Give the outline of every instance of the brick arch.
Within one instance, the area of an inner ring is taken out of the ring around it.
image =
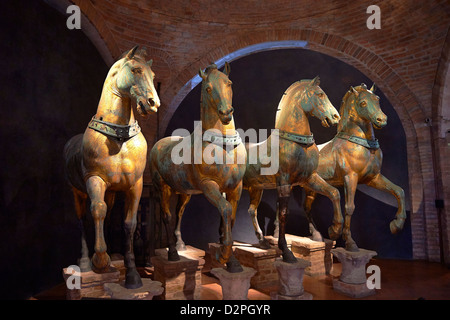
[[[401,121],[407,138],[407,145],[409,180],[411,195],[411,219],[413,250],[413,258],[418,259],[428,259],[432,261],[439,261],[439,238],[435,231],[438,227],[436,210],[434,206],[435,193],[432,154],[430,143],[431,135],[430,128],[425,124],[426,114],[418,98],[398,74],[380,56],[361,45],[338,35],[309,29],[285,29],[283,30],[270,30],[263,32],[240,36],[224,42],[221,46],[207,52],[198,60],[181,71],[172,82],[162,99],[168,107],[165,111],[160,124],[160,134],[164,132],[174,112],[183,99],[193,87],[192,79],[197,75],[199,68],[204,68],[212,61],[216,61],[238,50],[252,45],[278,41],[304,41],[308,43],[306,48],[332,56],[354,67],[376,82],[393,106]]]

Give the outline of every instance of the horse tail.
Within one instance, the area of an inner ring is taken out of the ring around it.
[[[82,173],[82,158],[81,149],[83,138],[83,134],[79,134],[71,138],[65,145],[63,150],[63,154],[65,165],[65,176],[69,184],[79,190],[86,193],[86,189],[85,184]]]

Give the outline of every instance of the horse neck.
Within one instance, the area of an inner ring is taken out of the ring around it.
[[[346,101],[344,101],[342,106],[341,113],[341,121],[339,122],[337,131],[340,132],[366,139],[374,140],[375,138],[373,127],[370,121],[361,118],[358,114],[354,108],[354,98],[349,97]]]
[[[210,129],[214,129],[220,131],[224,135],[232,135],[236,133],[235,128],[234,117],[232,117],[231,122],[225,125],[221,122],[217,113],[217,110],[213,107],[209,106],[207,102],[203,98],[203,94],[202,92],[201,103],[201,116],[202,130],[205,131]]]
[[[96,115],[96,119],[100,119],[103,121],[115,124],[122,125],[128,125],[134,123],[135,120],[130,98],[121,94],[117,88],[116,83],[116,77],[108,75],[103,87],[101,97],[98,106]]]
[[[290,97],[286,97],[287,99],[279,112],[281,112],[276,122],[275,128],[284,131],[290,132],[295,134],[304,135],[311,135],[311,131],[307,114],[303,109],[303,105],[306,101],[300,97],[298,98],[293,95]],[[279,102],[283,104],[283,101]]]

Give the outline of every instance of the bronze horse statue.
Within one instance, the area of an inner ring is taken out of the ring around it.
[[[394,184],[381,174],[382,154],[378,141],[375,137],[373,128],[380,129],[387,125],[387,116],[381,111],[378,96],[374,94],[375,90],[375,84],[368,90],[364,83],[359,86],[350,88],[343,98],[340,110],[341,120],[337,129],[337,135],[330,141],[320,146],[319,163],[317,170],[318,174],[330,184],[334,186],[343,186],[345,194],[345,220],[343,234],[346,250],[353,251],[359,251],[358,247],[351,236],[350,227],[351,217],[355,208],[354,200],[357,184],[365,184],[374,188],[393,194],[398,202],[398,208],[395,219],[390,222],[391,233],[397,233],[402,229],[406,218],[404,192],[402,188]],[[305,210],[311,226],[315,230],[311,216],[311,207],[316,195],[315,190],[306,190]]]
[[[242,189],[242,180],[245,170],[246,150],[234,125],[232,101],[232,83],[229,79],[230,66],[226,62],[224,72],[219,71],[216,65],[212,64],[206,68],[205,73],[200,69],[199,74],[202,79],[201,96],[201,132],[197,126],[192,134],[185,137],[172,136],[161,139],[153,147],[150,153],[150,161],[152,180],[160,195],[161,208],[163,212],[163,219],[168,237],[168,260],[175,261],[179,259],[175,241],[170,223],[171,214],[169,201],[172,194],[178,194],[177,215],[180,216],[193,194],[203,194],[219,211],[221,215],[221,221],[224,228],[221,238],[222,245],[217,258],[220,263],[226,263],[228,272],[240,272],[242,268],[231,252],[233,241],[231,231]],[[181,155],[186,161],[173,161],[174,154]],[[212,161],[205,158],[208,154],[213,157]],[[232,161],[222,161],[226,158]],[[187,147],[181,150],[180,146]],[[176,236],[181,236],[177,231]]]
[[[339,191],[324,181],[317,172],[319,153],[309,126],[308,115],[311,115],[319,119],[324,127],[337,124],[340,119],[339,114],[320,87],[320,81],[318,77],[311,80],[297,81],[286,90],[279,104],[276,116],[275,129],[279,129],[266,140],[257,144],[248,144],[247,151],[249,158],[251,154],[261,154],[252,149],[263,148],[270,151],[275,133],[279,139],[279,168],[276,173],[264,175],[260,172],[264,166],[258,157],[257,163],[248,162],[243,181],[245,189],[248,189],[250,196],[250,206],[248,211],[252,219],[256,234],[262,247],[267,247],[268,245],[258,224],[257,217],[257,211],[264,189],[277,189],[278,195],[278,214],[279,224],[278,247],[282,250],[283,261],[293,263],[297,261],[292,252],[288,249],[285,237],[285,228],[288,205],[292,187],[298,185],[315,191],[326,196],[333,202],[334,212],[333,224],[329,229],[329,236],[334,239],[340,236],[342,229],[343,219],[341,211]]]
[[[124,259],[126,268],[126,288],[137,288],[143,285],[135,265],[133,249],[133,237],[136,226],[136,217],[143,186],[143,173],[146,165],[147,143],[134,116],[133,104],[144,118],[151,111],[156,112],[160,102],[153,83],[154,74],[151,68],[152,60],[145,62],[145,50],[138,51],[136,46],[128,52],[111,67],[104,83],[96,114],[90,122],[84,133],[71,138],[65,145],[64,152],[67,176],[72,187],[77,215],[81,222],[85,213],[87,197],[90,197],[90,209],[95,225],[95,252],[92,258],[92,269],[96,272],[107,272],[110,268],[110,259],[104,237],[103,227],[105,218],[113,205],[116,191],[125,192],[125,213],[124,226],[126,238]],[[80,263],[81,270],[85,271],[90,269],[88,248],[82,226],[82,249]]]

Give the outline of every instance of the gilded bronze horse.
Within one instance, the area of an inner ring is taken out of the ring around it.
[[[260,170],[264,167],[259,158],[256,164],[248,162],[246,172],[243,179],[244,187],[250,194],[250,206],[248,211],[252,219],[256,234],[262,247],[268,247],[257,221],[257,211],[264,189],[278,189],[278,210],[279,226],[278,245],[283,253],[283,261],[292,263],[297,261],[287,246],[285,235],[285,225],[289,199],[292,187],[297,185],[309,188],[328,197],[333,202],[334,212],[333,224],[329,229],[330,238],[340,237],[343,220],[340,204],[340,196],[338,190],[327,183],[318,175],[317,170],[319,158],[319,153],[310,130],[308,115],[311,115],[319,119],[324,127],[335,125],[339,122],[340,116],[320,86],[320,81],[317,76],[314,80],[304,80],[296,82],[289,87],[284,94],[279,104],[276,116],[275,129],[278,129],[279,147],[279,168],[276,173],[268,175],[262,175]],[[247,149],[247,154],[262,154],[251,149],[260,148],[271,150],[275,132],[268,139],[258,144],[248,144]]]
[[[226,62],[224,72],[219,71],[214,64],[208,66],[204,72],[200,69],[199,74],[202,79],[201,98],[201,124],[202,130],[195,129],[193,133],[185,137],[167,137],[160,140],[155,144],[150,153],[150,163],[153,183],[160,194],[160,200],[163,213],[163,220],[167,230],[169,247],[168,259],[173,261],[179,258],[172,229],[169,222],[171,215],[169,201],[171,194],[179,194],[177,209],[177,215],[181,215],[192,194],[203,194],[220,212],[224,230],[221,240],[222,244],[220,254],[216,257],[220,263],[226,263],[228,272],[240,272],[242,268],[232,254],[232,247],[233,241],[231,231],[242,189],[242,178],[245,172],[246,150],[235,128],[232,103],[232,83],[229,79],[230,66]],[[174,163],[173,156],[181,153],[186,161]],[[212,155],[214,161],[204,159],[207,154]],[[225,162],[224,158],[232,159]],[[177,237],[182,235],[177,231]],[[181,151],[180,146],[186,147]]]
[[[341,119],[337,129],[337,135],[330,141],[320,146],[319,163],[317,171],[320,176],[333,186],[343,186],[345,194],[345,220],[343,233],[346,249],[350,251],[359,251],[358,247],[351,236],[350,227],[351,217],[355,208],[354,200],[357,184],[365,184],[374,188],[393,194],[398,202],[398,208],[395,219],[390,222],[390,229],[392,233],[397,233],[402,229],[406,218],[404,192],[402,188],[394,184],[381,174],[382,154],[378,141],[375,137],[373,128],[380,129],[387,125],[387,117],[381,110],[379,103],[379,98],[375,93],[375,84],[368,90],[365,84],[350,88],[343,98],[340,111]],[[312,190],[306,190],[305,211],[312,226],[311,207],[317,193]]]
[[[153,83],[154,74],[151,68],[152,61],[145,62],[145,52],[136,46],[127,53],[110,68],[105,81],[96,113],[83,134],[78,135],[69,140],[65,146],[64,151],[67,175],[72,186],[77,216],[81,220],[85,213],[87,197],[90,197],[90,209],[95,225],[95,252],[92,258],[92,269],[97,272],[107,272],[110,268],[110,258],[108,254],[103,231],[104,219],[114,203],[115,192],[121,191],[126,194],[124,227],[126,236],[125,251],[126,281],[124,285],[128,288],[137,288],[143,285],[135,265],[133,249],[133,237],[136,226],[136,216],[143,185],[143,173],[146,165],[147,143],[134,116],[133,104],[144,118],[151,111],[156,112],[160,102]],[[90,269],[88,249],[83,228],[82,229],[82,254],[80,265],[82,272]]]

